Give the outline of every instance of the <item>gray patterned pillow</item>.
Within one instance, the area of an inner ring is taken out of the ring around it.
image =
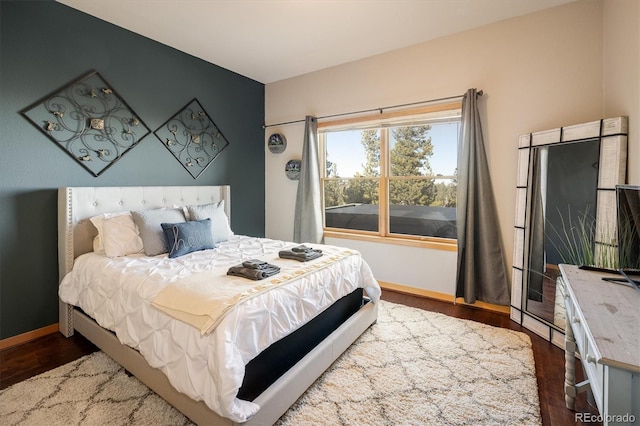
[[[143,244],[145,254],[149,256],[153,256],[164,253],[169,253],[169,249],[164,232],[161,225],[163,223],[180,223],[186,221],[183,210],[180,207],[175,209],[160,209],[132,211],[131,214],[136,225],[137,225]]]

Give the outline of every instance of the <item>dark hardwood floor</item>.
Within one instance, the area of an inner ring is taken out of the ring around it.
[[[531,336],[538,382],[540,403],[543,425],[581,425],[585,423],[575,420],[575,413],[565,407],[564,396],[564,351],[510,320],[508,315],[421,297],[385,290],[382,299],[389,301],[441,313],[455,317],[472,320],[495,326],[523,332]],[[78,334],[66,340],[59,332],[24,344],[0,351],[0,389],[4,389],[18,382],[74,360],[97,350],[95,346]],[[597,415],[597,410],[587,402],[587,396],[585,392],[576,398],[576,412]],[[582,380],[580,361],[576,360],[577,379]]]
[[[67,339],[60,333],[54,333],[23,344],[0,351],[0,390],[16,383],[67,363],[98,350],[98,348],[78,333]]]

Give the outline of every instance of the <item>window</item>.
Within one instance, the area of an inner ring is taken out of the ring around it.
[[[323,185],[325,216],[325,231],[343,232],[408,239],[445,239],[454,240],[456,236],[456,181],[458,132],[460,127],[460,107],[453,109],[449,109],[402,117],[397,116],[359,122],[321,124],[320,131],[321,150],[325,164],[322,181]]]

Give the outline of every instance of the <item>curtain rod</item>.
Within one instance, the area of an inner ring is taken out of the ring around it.
[[[457,95],[459,96],[454,96],[435,99],[415,102],[384,107],[370,109],[336,114],[317,117],[318,120],[323,119],[339,117],[349,115],[359,114],[378,111],[382,114],[384,110],[392,109],[417,105],[436,102],[451,100],[461,98],[466,95]],[[306,121],[303,119],[301,120],[297,120],[266,125],[261,126],[263,129],[280,126],[299,123],[303,123]],[[476,93],[481,96],[483,95],[483,90],[480,90]]]

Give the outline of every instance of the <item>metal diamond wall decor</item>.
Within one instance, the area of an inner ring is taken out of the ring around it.
[[[25,117],[57,145],[93,175],[97,177],[112,165],[149,133],[150,130],[113,88],[97,71],[91,72],[31,106],[21,112]]]
[[[198,101],[195,98],[154,132],[163,144],[191,175],[195,180],[208,167],[229,143]]]

